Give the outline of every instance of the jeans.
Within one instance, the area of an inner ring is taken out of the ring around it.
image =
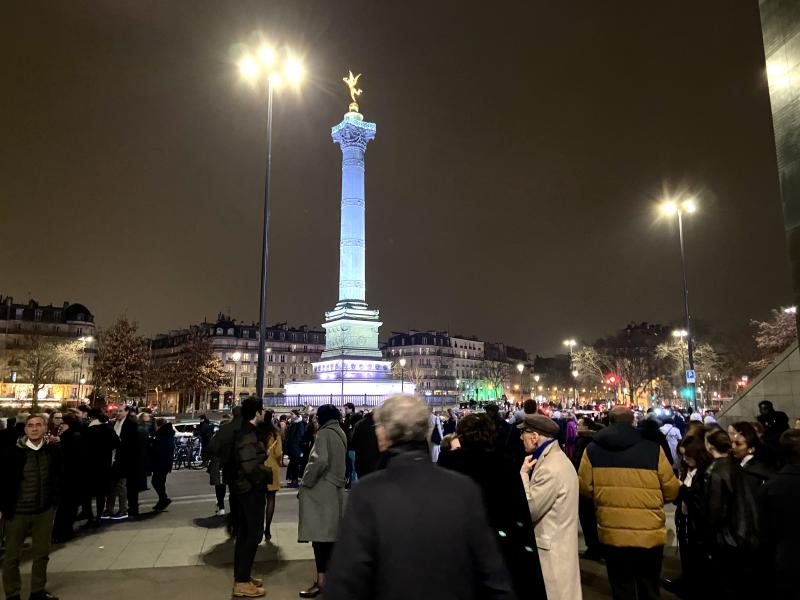
[[[618,547],[605,545],[603,549],[613,600],[658,600],[660,596],[660,579],[663,554],[663,545],[652,548]]]
[[[252,567],[258,547],[263,536],[266,501],[266,492],[254,490],[243,494],[231,495],[231,504],[236,504],[236,522],[234,556],[234,581],[238,583],[250,582]]]
[[[32,539],[31,550],[32,565],[31,578],[31,592],[35,593],[45,590],[47,579],[47,568],[55,509],[51,508],[39,514],[15,514],[13,518],[6,520],[6,546],[2,572],[3,585],[6,597],[19,595],[21,590],[21,579],[19,567],[21,557],[26,536],[30,534]]]

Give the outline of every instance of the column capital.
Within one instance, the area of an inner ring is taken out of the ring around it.
[[[338,143],[343,150],[348,147],[358,147],[362,152],[366,150],[367,143],[375,138],[376,130],[376,123],[366,122],[350,116],[347,114],[341,122],[331,129],[332,140],[336,143]]]

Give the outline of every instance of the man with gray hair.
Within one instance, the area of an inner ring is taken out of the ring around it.
[[[379,448],[388,456],[387,467],[362,478],[351,492],[330,566],[324,592],[326,600],[434,598],[438,600],[497,599],[510,600],[515,598],[506,568],[487,520],[480,489],[467,477],[431,464],[428,448],[429,432],[429,410],[418,398],[408,395],[393,395],[375,411],[375,425]],[[446,534],[441,531],[441,523],[447,523]]]

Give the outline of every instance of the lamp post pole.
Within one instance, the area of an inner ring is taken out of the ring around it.
[[[272,142],[273,100],[273,85],[272,78],[268,78],[267,83],[268,92],[267,113],[267,153],[265,181],[262,242],[261,280],[259,312],[259,339],[256,386],[256,395],[259,399],[263,399],[266,343],[268,270],[268,237],[271,199],[270,192]]]
[[[688,365],[689,371],[694,371],[694,346],[692,336],[691,321],[689,305],[689,293],[688,289],[685,250],[683,230],[682,211],[678,208],[677,217],[678,215],[679,236],[681,259],[683,285],[687,343]],[[693,408],[696,412],[697,410],[696,383],[693,381],[688,383],[690,391]]]
[[[399,362],[399,363],[401,367],[401,393],[405,392],[404,391],[404,368],[406,364],[406,360],[405,358],[401,358]]]

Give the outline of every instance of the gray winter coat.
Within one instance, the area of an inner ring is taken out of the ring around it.
[[[329,421],[318,432],[305,469],[298,495],[299,499],[299,511],[298,540],[302,542],[334,542],[337,538],[338,527],[344,511],[345,460],[347,443],[346,437],[338,422]]]

